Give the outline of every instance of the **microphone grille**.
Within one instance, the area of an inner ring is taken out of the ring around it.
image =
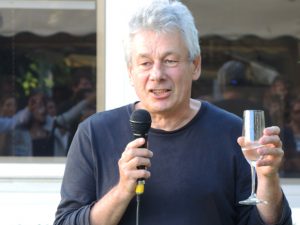
[[[143,109],[138,109],[133,112],[130,117],[130,125],[133,133],[136,134],[140,134],[142,135],[148,133],[149,130],[151,126],[151,117],[149,112]]]

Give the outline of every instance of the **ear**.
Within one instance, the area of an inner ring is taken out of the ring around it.
[[[194,68],[193,77],[192,76],[193,80],[198,80],[200,76],[201,72],[201,57],[199,54],[198,57],[197,55],[193,61]]]

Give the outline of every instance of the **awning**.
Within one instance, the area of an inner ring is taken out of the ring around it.
[[[96,32],[96,1],[83,0],[63,1],[40,1],[6,0],[0,0],[0,35],[5,36],[10,36],[22,32],[29,32],[41,35],[49,35],[62,32],[77,35],[84,35]]]
[[[238,38],[244,35],[255,35],[264,38],[273,38],[286,35],[298,38],[300,38],[300,0],[193,0],[183,0],[192,11],[201,36],[212,35],[218,35],[229,38]],[[76,35],[81,35],[96,32],[96,0],[45,1],[33,0],[29,1],[17,0],[0,0],[0,35],[9,36],[16,33],[26,31],[32,32],[41,35],[48,35],[61,32],[65,32]],[[122,20],[122,12],[115,20]],[[118,4],[112,9],[117,10]],[[133,6],[131,4],[127,4],[128,8]],[[121,12],[126,11],[126,8],[119,11]],[[118,7],[124,7],[124,3],[123,5]]]
[[[229,38],[237,38],[244,35],[255,35],[264,38],[274,38],[287,35],[300,38],[300,0],[191,0],[183,0],[192,11],[199,29],[201,36],[210,35],[218,35]]]

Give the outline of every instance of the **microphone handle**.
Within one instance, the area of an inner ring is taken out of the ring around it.
[[[146,134],[132,134],[134,135],[134,139],[141,138],[141,137],[145,139],[145,143],[138,148],[147,148],[147,139],[148,135]],[[145,166],[137,166],[138,169],[145,169]],[[143,178],[139,178],[138,181],[144,181],[144,180]]]

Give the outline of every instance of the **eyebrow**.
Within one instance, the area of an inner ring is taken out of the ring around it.
[[[179,54],[175,52],[171,51],[168,51],[164,53],[161,58],[164,58],[170,55],[180,56],[179,55]],[[150,56],[150,54],[146,53],[140,53],[139,52],[138,57],[145,58],[149,58]],[[180,58],[182,58],[181,56]]]

